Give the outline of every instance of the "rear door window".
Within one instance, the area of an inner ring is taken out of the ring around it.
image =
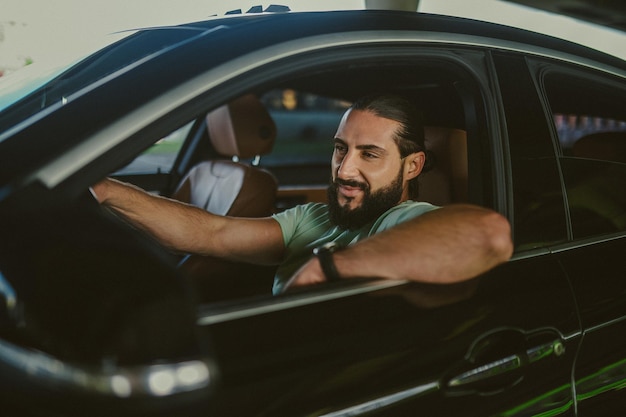
[[[610,83],[597,81],[591,76],[551,72],[544,77],[544,84],[558,136],[561,155],[560,160],[567,197],[567,203],[571,220],[572,234],[575,239],[626,230],[626,137],[626,90]]]

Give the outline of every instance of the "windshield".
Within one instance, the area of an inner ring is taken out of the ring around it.
[[[172,27],[140,31],[124,38],[75,63],[60,67],[44,69],[35,68],[31,71],[24,70],[8,77],[0,84],[0,132],[5,132],[17,124],[55,104],[63,104],[71,95],[95,84],[100,80],[149,56],[169,48],[205,32],[207,28],[184,27]]]
[[[136,32],[137,31],[127,31],[120,33],[110,34],[94,42],[94,46],[90,48],[70,54],[60,59],[46,60],[32,63],[17,71],[12,72],[0,78],[0,112],[32,93],[44,85],[70,68],[76,65],[90,55]]]
[[[66,69],[68,66],[50,67],[42,67],[36,64],[32,64],[20,71],[1,78],[0,79],[0,111],[11,105],[43,85]]]

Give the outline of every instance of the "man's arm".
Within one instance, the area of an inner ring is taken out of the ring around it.
[[[361,241],[349,247],[334,253],[333,259],[340,276],[344,278],[359,277],[376,277],[394,279],[405,279],[430,283],[451,283],[466,280],[478,275],[509,259],[513,250],[509,223],[504,217],[493,211],[476,206],[466,205],[451,205],[432,211]],[[318,259],[313,258],[298,271],[291,280],[289,286],[299,286],[325,281]]]
[[[168,248],[177,252],[210,255],[235,261],[263,264],[275,264],[281,261],[284,251],[284,244],[281,230],[278,222],[271,218],[250,219],[229,217],[214,215],[197,207],[166,198],[150,194],[139,188],[111,179],[106,179],[92,187],[99,202],[119,213],[137,227],[147,232]]]

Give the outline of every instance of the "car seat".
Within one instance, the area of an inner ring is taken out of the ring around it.
[[[586,158],[617,162],[622,163],[626,163],[626,131],[607,131],[594,133],[583,137],[576,141],[572,149],[572,156],[582,158]]]
[[[419,201],[426,201],[439,206],[454,203],[468,202],[468,163],[467,136],[465,130],[443,127],[425,126],[424,130],[425,136],[425,147],[435,154],[435,164],[432,170],[419,175]]]
[[[245,95],[207,114],[206,120],[209,139],[213,147],[222,158],[202,162],[193,167],[183,179],[173,194],[173,198],[202,208],[216,214],[240,217],[263,217],[273,214],[278,182],[270,172],[247,163],[241,163],[243,159],[258,158],[272,151],[276,135],[276,127],[273,120],[261,102],[253,95]]]
[[[271,215],[274,211],[278,183],[273,174],[256,166],[240,161],[255,158],[256,163],[261,156],[271,152],[276,136],[275,123],[261,102],[253,95],[245,95],[208,113],[206,117],[207,130],[210,143],[221,158],[201,162],[194,166],[182,180],[174,193],[173,198],[202,208],[215,214],[239,217],[263,217]],[[270,294],[275,268],[228,261],[208,256],[188,255],[180,262],[179,267],[191,280],[199,302],[215,301],[261,293]]]

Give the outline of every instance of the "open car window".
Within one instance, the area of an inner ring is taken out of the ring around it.
[[[311,202],[325,202],[330,170],[333,138],[342,116],[351,103],[361,95],[382,90],[403,95],[413,102],[422,112],[427,128],[427,146],[436,158],[436,168],[420,180],[421,199],[440,205],[458,202],[471,202],[491,206],[494,201],[494,183],[482,181],[491,169],[491,162],[482,158],[489,143],[480,81],[464,68],[465,63],[452,53],[432,60],[424,50],[414,59],[388,57],[374,59],[370,62],[352,62],[351,66],[335,63],[304,73],[298,73],[279,79],[269,77],[253,93],[263,104],[276,124],[277,136],[272,151],[260,158],[240,161],[268,171],[277,178],[278,187],[274,212],[279,212],[295,205]],[[253,300],[255,306],[260,297],[271,297],[271,276],[265,268],[251,266],[236,271],[217,269],[215,274],[192,278],[198,299],[213,306],[204,310],[206,314],[216,314],[227,303],[237,300]],[[198,115],[193,126],[187,133],[178,161],[193,161],[186,166],[176,166],[173,171],[180,181],[192,167],[205,161],[223,157],[216,154],[206,135],[205,116],[211,109]],[[297,292],[309,302],[315,302],[318,291],[328,292],[325,288],[313,288]],[[335,293],[345,295],[362,286],[362,281],[352,280]],[[284,308],[286,304],[273,297],[266,300],[273,308]],[[470,60],[482,66],[483,54],[468,54]],[[377,48],[372,52],[386,55],[390,52]],[[254,315],[257,309],[244,309]],[[386,80],[374,84],[372,80]]]

